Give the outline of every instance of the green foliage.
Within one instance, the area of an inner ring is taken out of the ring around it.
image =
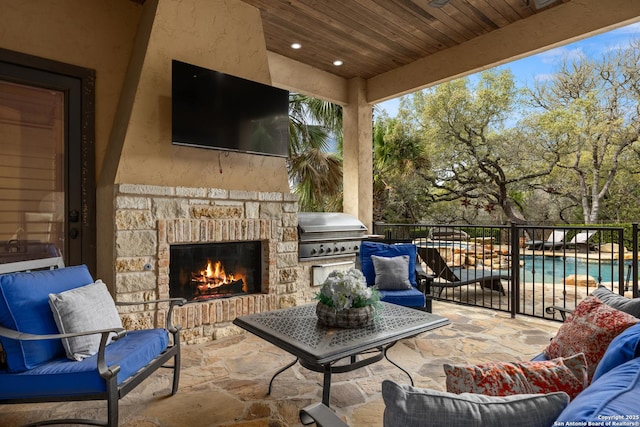
[[[394,222],[416,222],[420,217],[420,212],[426,200],[423,195],[423,190],[426,183],[421,174],[429,172],[429,160],[424,149],[424,143],[415,132],[401,121],[383,116],[375,122],[373,132],[374,204],[374,220],[383,219]]]
[[[472,78],[456,79],[402,98],[397,118],[380,117],[374,123],[374,192],[376,221],[411,223],[422,222],[451,223],[593,223],[634,219],[640,215],[640,125],[640,41],[636,40],[626,49],[607,51],[599,60],[591,61],[584,58],[567,59],[549,79],[522,90],[517,89],[510,71],[488,70]],[[415,159],[429,159],[421,163]]]
[[[299,196],[299,211],[336,211],[342,209],[342,159],[339,153],[331,152],[330,142],[332,138],[336,138],[339,147],[341,147],[342,135],[342,107],[318,99],[291,92],[289,100],[289,138],[289,151],[288,170],[294,193]]]
[[[526,125],[537,129],[548,150],[558,156],[555,173],[549,176],[547,182],[555,195],[571,201],[582,210],[582,218],[585,223],[597,223],[601,218],[602,208],[608,203],[607,198],[627,160],[626,152],[634,150],[640,131],[637,125],[637,118],[640,94],[637,88],[640,81],[637,64],[638,46],[637,42],[627,49],[609,51],[599,60],[594,62],[582,57],[567,61],[557,70],[552,80],[539,83],[528,92],[531,109]]]
[[[458,79],[415,94],[411,105],[420,106],[420,127],[432,165],[431,172],[422,176],[429,181],[428,199],[436,203],[459,201],[450,212],[464,215],[465,219],[477,220],[481,215],[502,222],[523,222],[523,217],[516,202],[510,195],[521,193],[528,182],[547,174],[550,167],[544,156],[534,154],[539,151],[538,146],[520,129],[505,129],[505,122],[514,113],[519,97],[510,71],[493,71],[482,72],[478,81],[473,87],[469,79]]]

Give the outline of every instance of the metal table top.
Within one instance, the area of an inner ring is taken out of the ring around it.
[[[318,365],[326,364],[376,348],[451,323],[447,318],[419,310],[382,302],[374,324],[363,328],[352,329],[327,327],[319,323],[315,311],[316,303],[237,317],[233,323],[298,357]]]

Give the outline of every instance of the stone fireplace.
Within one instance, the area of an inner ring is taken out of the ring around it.
[[[116,228],[115,245],[115,296],[118,301],[143,301],[170,297],[171,248],[211,243],[232,245],[244,242],[257,242],[260,254],[258,282],[253,292],[242,292],[223,298],[212,297],[193,300],[174,311],[174,323],[182,325],[182,337],[188,344],[239,333],[232,323],[236,316],[291,306],[309,301],[312,294],[308,280],[299,280],[297,224],[297,197],[288,193],[254,192],[213,189],[121,184],[114,187],[114,199]],[[136,310],[125,313],[122,318],[125,328],[134,329],[140,326],[162,325],[164,321],[164,311],[141,305]]]

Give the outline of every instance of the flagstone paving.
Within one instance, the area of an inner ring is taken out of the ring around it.
[[[298,363],[275,379],[271,396],[267,394],[269,380],[278,369],[294,360],[292,356],[267,342],[248,333],[201,344],[183,346],[180,388],[176,396],[168,397],[171,376],[168,371],[156,373],[120,402],[120,427],[215,427],[273,427],[300,426],[298,414],[300,408],[321,400],[322,374],[304,369]],[[389,351],[389,357],[412,374],[416,386],[444,390],[445,379],[442,363],[479,363],[491,361],[528,360],[539,353],[558,329],[561,323],[522,316],[513,319],[506,313],[434,301],[434,312],[451,319],[450,325],[401,341]],[[381,382],[386,379],[408,384],[408,377],[387,361],[382,361],[345,374],[334,374],[331,392],[331,407],[351,426],[373,427],[382,425],[384,406],[380,392]],[[38,420],[64,416],[105,417],[106,411],[104,402],[75,402],[0,406],[0,426],[11,427]]]

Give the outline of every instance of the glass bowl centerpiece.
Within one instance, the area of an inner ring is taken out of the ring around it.
[[[376,309],[380,306],[380,294],[376,287],[368,287],[363,273],[359,269],[351,268],[346,271],[336,270],[330,273],[321,286],[320,292],[316,293],[316,298],[319,302],[316,307],[316,312],[319,322],[327,326],[349,328],[359,328],[374,323]]]

